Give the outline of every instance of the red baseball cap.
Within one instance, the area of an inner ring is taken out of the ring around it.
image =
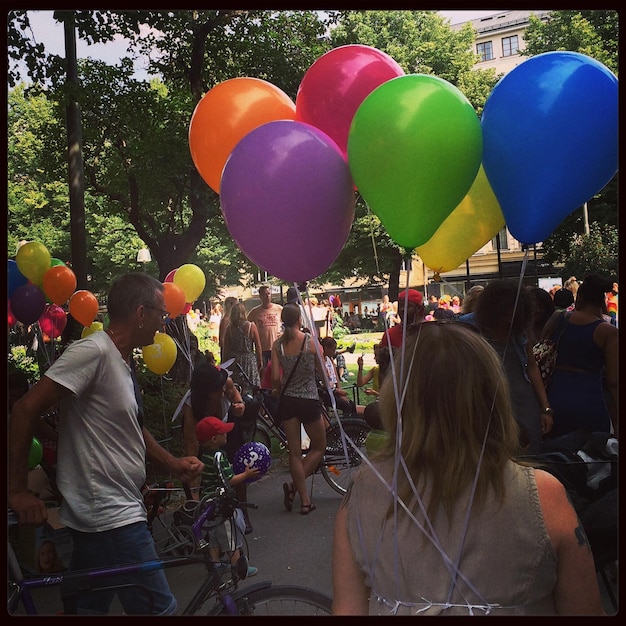
[[[227,433],[233,430],[234,426],[234,422],[225,422],[213,416],[208,416],[199,421],[196,426],[196,435],[199,442],[201,444],[209,440],[214,436],[218,434]]]
[[[413,289],[408,289],[408,302],[420,306],[423,304],[423,297],[422,293],[418,291]],[[404,302],[406,297],[406,290],[404,290],[398,294],[398,302]]]

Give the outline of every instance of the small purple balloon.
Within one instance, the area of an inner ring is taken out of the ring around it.
[[[224,166],[220,187],[221,209],[230,234],[247,257],[270,274],[287,282],[305,282],[322,274],[332,265],[346,243],[354,217],[354,186],[348,165],[336,143],[323,132],[309,124],[287,120],[268,122],[253,130],[237,143]]]
[[[19,287],[14,291],[10,299],[11,309],[16,319],[26,325],[32,324],[39,319],[44,311],[46,304],[46,299],[44,293],[38,286],[31,284],[27,284]]]
[[[271,454],[267,447],[262,443],[253,441],[245,444],[236,452],[233,463],[233,467],[235,474],[243,473],[247,467],[254,467],[259,470],[259,474],[257,478],[246,479],[246,483],[254,482],[266,474],[270,467],[271,463]]]

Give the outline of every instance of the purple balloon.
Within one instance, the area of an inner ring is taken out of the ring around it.
[[[267,447],[262,443],[253,441],[245,444],[236,452],[233,464],[233,469],[235,474],[239,474],[244,472],[246,468],[251,466],[259,469],[259,477],[252,479],[247,479],[246,482],[249,483],[254,482],[266,474],[270,467],[271,463],[271,454]]]
[[[26,325],[32,324],[38,320],[44,311],[46,304],[46,299],[42,290],[35,285],[27,284],[19,287],[14,291],[10,300],[11,309],[16,319]]]
[[[334,141],[323,132],[308,124],[286,120],[267,123],[253,130],[237,143],[224,166],[220,187],[221,209],[231,236],[249,259],[272,275],[288,282],[305,282],[322,274],[332,265],[345,244],[354,218],[354,187],[348,165]]]

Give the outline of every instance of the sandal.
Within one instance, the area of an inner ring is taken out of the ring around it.
[[[283,485],[284,499],[284,503],[285,509],[289,512],[291,512],[295,495],[295,489],[291,487],[286,481]]]
[[[316,504],[312,503],[308,505],[301,505],[300,515],[307,515],[316,509]]]

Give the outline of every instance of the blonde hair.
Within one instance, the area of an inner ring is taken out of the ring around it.
[[[247,317],[245,306],[243,303],[237,301],[233,304],[229,314],[229,327],[238,328],[242,323],[246,321]]]
[[[484,503],[487,495],[492,489],[498,501],[502,502],[505,494],[503,471],[507,462],[519,453],[519,430],[513,415],[508,382],[497,354],[481,335],[458,322],[435,322],[422,323],[407,338],[404,367],[401,367],[402,352],[398,351],[393,366],[400,390],[406,386],[406,393],[401,411],[402,433],[400,452],[418,492],[422,498],[430,486],[430,495],[426,507],[431,520],[441,505],[451,520],[458,498],[472,484],[480,462],[474,503],[479,507]],[[390,434],[388,442],[381,451],[382,457],[394,457],[398,415],[392,376],[386,376],[380,390],[381,416],[385,428]],[[413,490],[404,471],[400,467],[398,479],[398,495],[409,507]],[[480,457],[484,441],[485,445],[482,461]],[[403,379],[398,379],[402,369]]]

